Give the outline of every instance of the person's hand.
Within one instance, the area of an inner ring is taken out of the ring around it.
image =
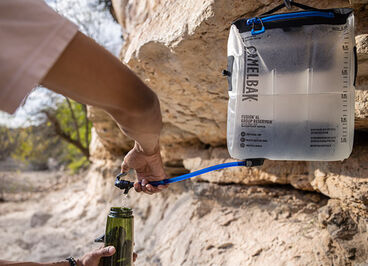
[[[98,266],[101,258],[103,257],[107,257],[111,256],[116,252],[115,247],[111,246],[107,246],[109,247],[102,247],[86,254],[81,258],[79,259],[77,259],[77,265],[80,266]]]
[[[134,187],[137,192],[141,192],[142,191],[148,194],[152,194],[158,192],[167,187],[167,185],[151,186],[153,185],[147,184],[151,181],[157,181],[162,180],[167,178],[163,168],[162,158],[161,157],[159,144],[158,143],[152,154],[147,154],[143,152],[138,143],[136,143],[134,147],[125,157],[121,167],[123,173],[126,173],[132,168],[136,170],[138,182],[135,182]]]
[[[113,246],[110,246],[106,247],[102,247],[86,254],[81,258],[76,261],[78,266],[98,266],[101,258],[104,257],[108,257],[113,255],[116,251],[114,247]],[[137,257],[137,253],[133,253],[133,262],[135,262]]]

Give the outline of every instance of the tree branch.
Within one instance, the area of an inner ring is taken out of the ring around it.
[[[56,134],[66,141],[70,143],[76,147],[88,158],[89,158],[89,149],[84,147],[81,142],[73,139],[72,138],[69,134],[63,131],[58,120],[57,119],[55,115],[54,115],[50,112],[46,110],[43,110],[42,113],[44,113],[52,124],[54,128]]]
[[[67,97],[65,97],[69,108],[71,113],[72,118],[75,130],[77,134],[77,139],[80,144],[81,142],[81,140],[79,130],[78,122],[76,118],[75,114],[70,101]]]
[[[85,138],[86,148],[89,149],[89,122],[87,110],[87,106],[84,104],[82,104],[85,117]]]

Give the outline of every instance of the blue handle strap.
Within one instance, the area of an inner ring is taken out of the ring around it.
[[[155,181],[148,183],[154,186],[162,185],[166,185],[172,183],[188,179],[205,173],[213,171],[231,167],[242,166],[250,166],[248,165],[247,165],[247,161],[242,161],[238,162],[232,162],[220,164],[212,166],[190,173],[175,177],[159,181]]]

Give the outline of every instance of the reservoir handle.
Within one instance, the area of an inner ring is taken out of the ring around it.
[[[288,9],[289,9],[293,6],[295,6],[301,9],[306,10],[319,10],[319,9],[309,6],[298,3],[297,2],[284,0],[283,3],[268,11],[262,14],[261,15],[261,16],[266,15],[268,15],[276,12],[285,7]]]

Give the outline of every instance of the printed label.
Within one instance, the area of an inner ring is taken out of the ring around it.
[[[241,126],[242,130],[240,136],[240,148],[251,147],[262,148],[264,143],[268,143],[268,139],[264,136],[263,132],[265,131],[264,129],[272,124],[272,120],[261,119],[259,115],[241,115]]]
[[[311,128],[310,131],[310,147],[312,148],[327,147],[335,146],[336,140],[336,136],[334,136],[336,133],[336,128]]]
[[[258,54],[257,50],[255,46],[248,46],[250,47],[245,47],[244,60],[245,58],[244,78],[242,94],[242,101],[258,101],[258,87],[257,87],[259,83],[259,65]]]

